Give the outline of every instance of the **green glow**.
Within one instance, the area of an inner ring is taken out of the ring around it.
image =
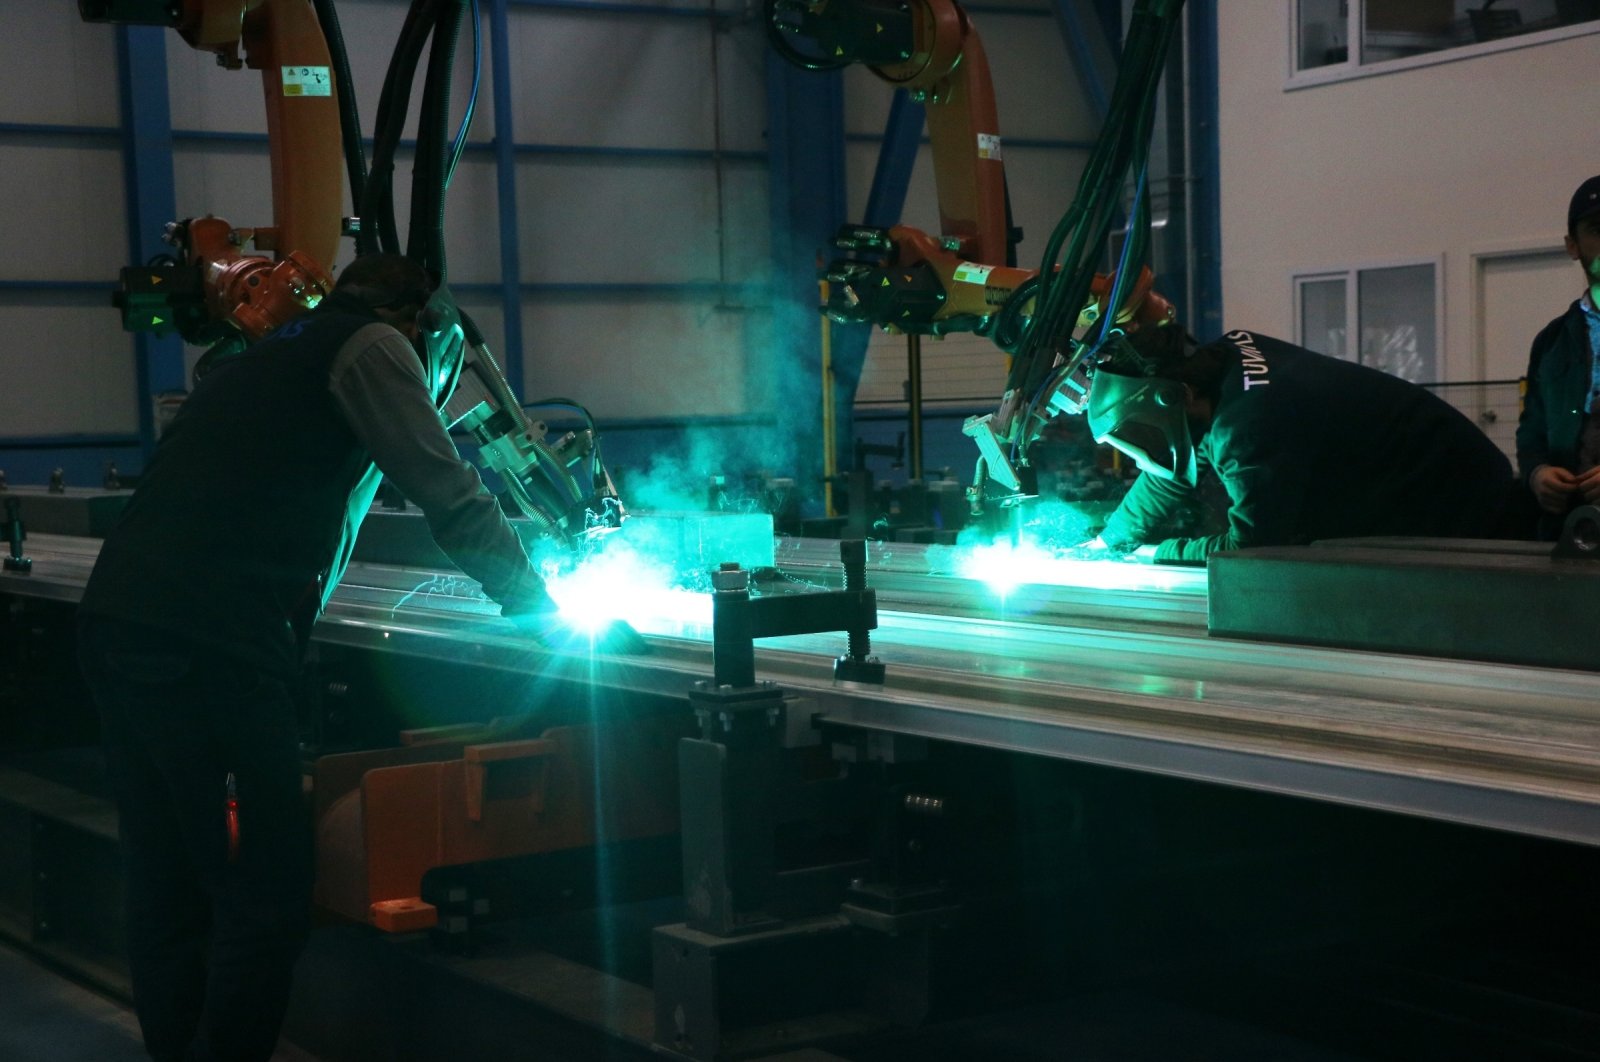
[[[1064,555],[1061,551],[1024,539],[1016,543],[1002,542],[960,548],[953,567],[960,577],[982,582],[1004,598],[1021,585],[1049,585],[1101,589],[1146,590],[1171,588],[1171,575],[1158,567],[1114,556],[1103,559],[1089,559]]]
[[[1003,599],[1022,585],[1045,585],[1114,590],[1171,590],[1185,573],[1110,554],[1095,556],[1082,554],[1077,548],[1097,534],[1104,517],[1097,517],[1070,502],[1038,501],[1017,509],[1017,523],[1011,536],[990,541],[975,531],[963,533],[953,554],[949,569],[961,577],[984,583]]]
[[[647,557],[675,571],[682,580],[691,583],[704,580],[704,574],[727,562],[737,563],[748,570],[774,565],[774,527],[772,515],[764,513],[635,510],[602,548],[607,553],[621,545],[630,546],[639,557]]]
[[[610,543],[569,571],[547,571],[548,591],[560,606],[561,621],[581,630],[598,630],[618,619],[645,633],[667,633],[686,624],[710,624],[711,597],[682,587],[679,573],[670,565],[642,555],[625,542]]]

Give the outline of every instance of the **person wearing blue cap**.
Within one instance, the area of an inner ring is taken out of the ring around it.
[[[1567,218],[1566,250],[1583,267],[1584,292],[1566,311],[1543,328],[1532,343],[1526,377],[1526,397],[1516,436],[1519,475],[1531,490],[1543,515],[1541,537],[1554,538],[1566,513],[1576,505],[1600,503],[1600,375],[1600,178],[1600,174],[1584,181],[1572,195]]]

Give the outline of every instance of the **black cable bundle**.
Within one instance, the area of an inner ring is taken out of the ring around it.
[[[410,101],[411,87],[423,49],[434,30],[442,5],[455,5],[456,0],[413,0],[407,12],[396,47],[387,70],[377,109],[371,167],[361,199],[363,213],[361,228],[357,238],[358,253],[401,253],[394,214],[393,187],[394,157],[402,136]]]
[[[1039,286],[1033,315],[1021,337],[1006,387],[1030,396],[1030,406],[1038,401],[1038,391],[1050,375],[1055,354],[1068,346],[1079,315],[1088,300],[1098,258],[1110,232],[1129,172],[1144,173],[1159,84],[1168,49],[1178,25],[1183,0],[1139,0],[1134,9],[1117,79],[1103,129],[1081,177],[1073,202],[1050,236],[1038,274]],[[1128,239],[1138,245],[1134,254],[1125,245],[1124,264],[1100,325],[1102,331],[1116,320],[1121,298],[1141,264],[1149,209],[1140,193]]]
[[[419,116],[407,250],[407,256],[427,268],[443,282],[447,274],[443,236],[445,192],[450,155],[449,102],[454,56],[464,10],[464,0],[441,0],[437,5],[431,45]]]
[[[334,70],[336,92],[341,124],[341,138],[350,188],[352,215],[361,217],[361,199],[367,180],[366,161],[360,131],[360,122],[346,48],[332,0],[313,0],[314,10],[329,50]]]

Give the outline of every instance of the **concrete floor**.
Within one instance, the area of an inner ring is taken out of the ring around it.
[[[140,1062],[146,1058],[136,1019],[130,1007],[80,985],[22,951],[0,943],[0,1006],[0,1058],[17,1062]],[[273,1056],[273,1062],[320,1062],[315,1056],[284,1042]]]

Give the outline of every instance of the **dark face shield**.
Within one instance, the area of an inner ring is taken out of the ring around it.
[[[1198,480],[1197,460],[1186,411],[1185,386],[1172,379],[1117,374],[1102,367],[1093,374],[1088,398],[1087,421],[1095,441],[1112,447],[1132,458],[1142,471],[1192,488]]]
[[[458,384],[463,367],[465,343],[459,310],[448,288],[442,285],[432,293],[417,319],[417,348],[428,376],[429,387],[438,408],[442,410]]]

